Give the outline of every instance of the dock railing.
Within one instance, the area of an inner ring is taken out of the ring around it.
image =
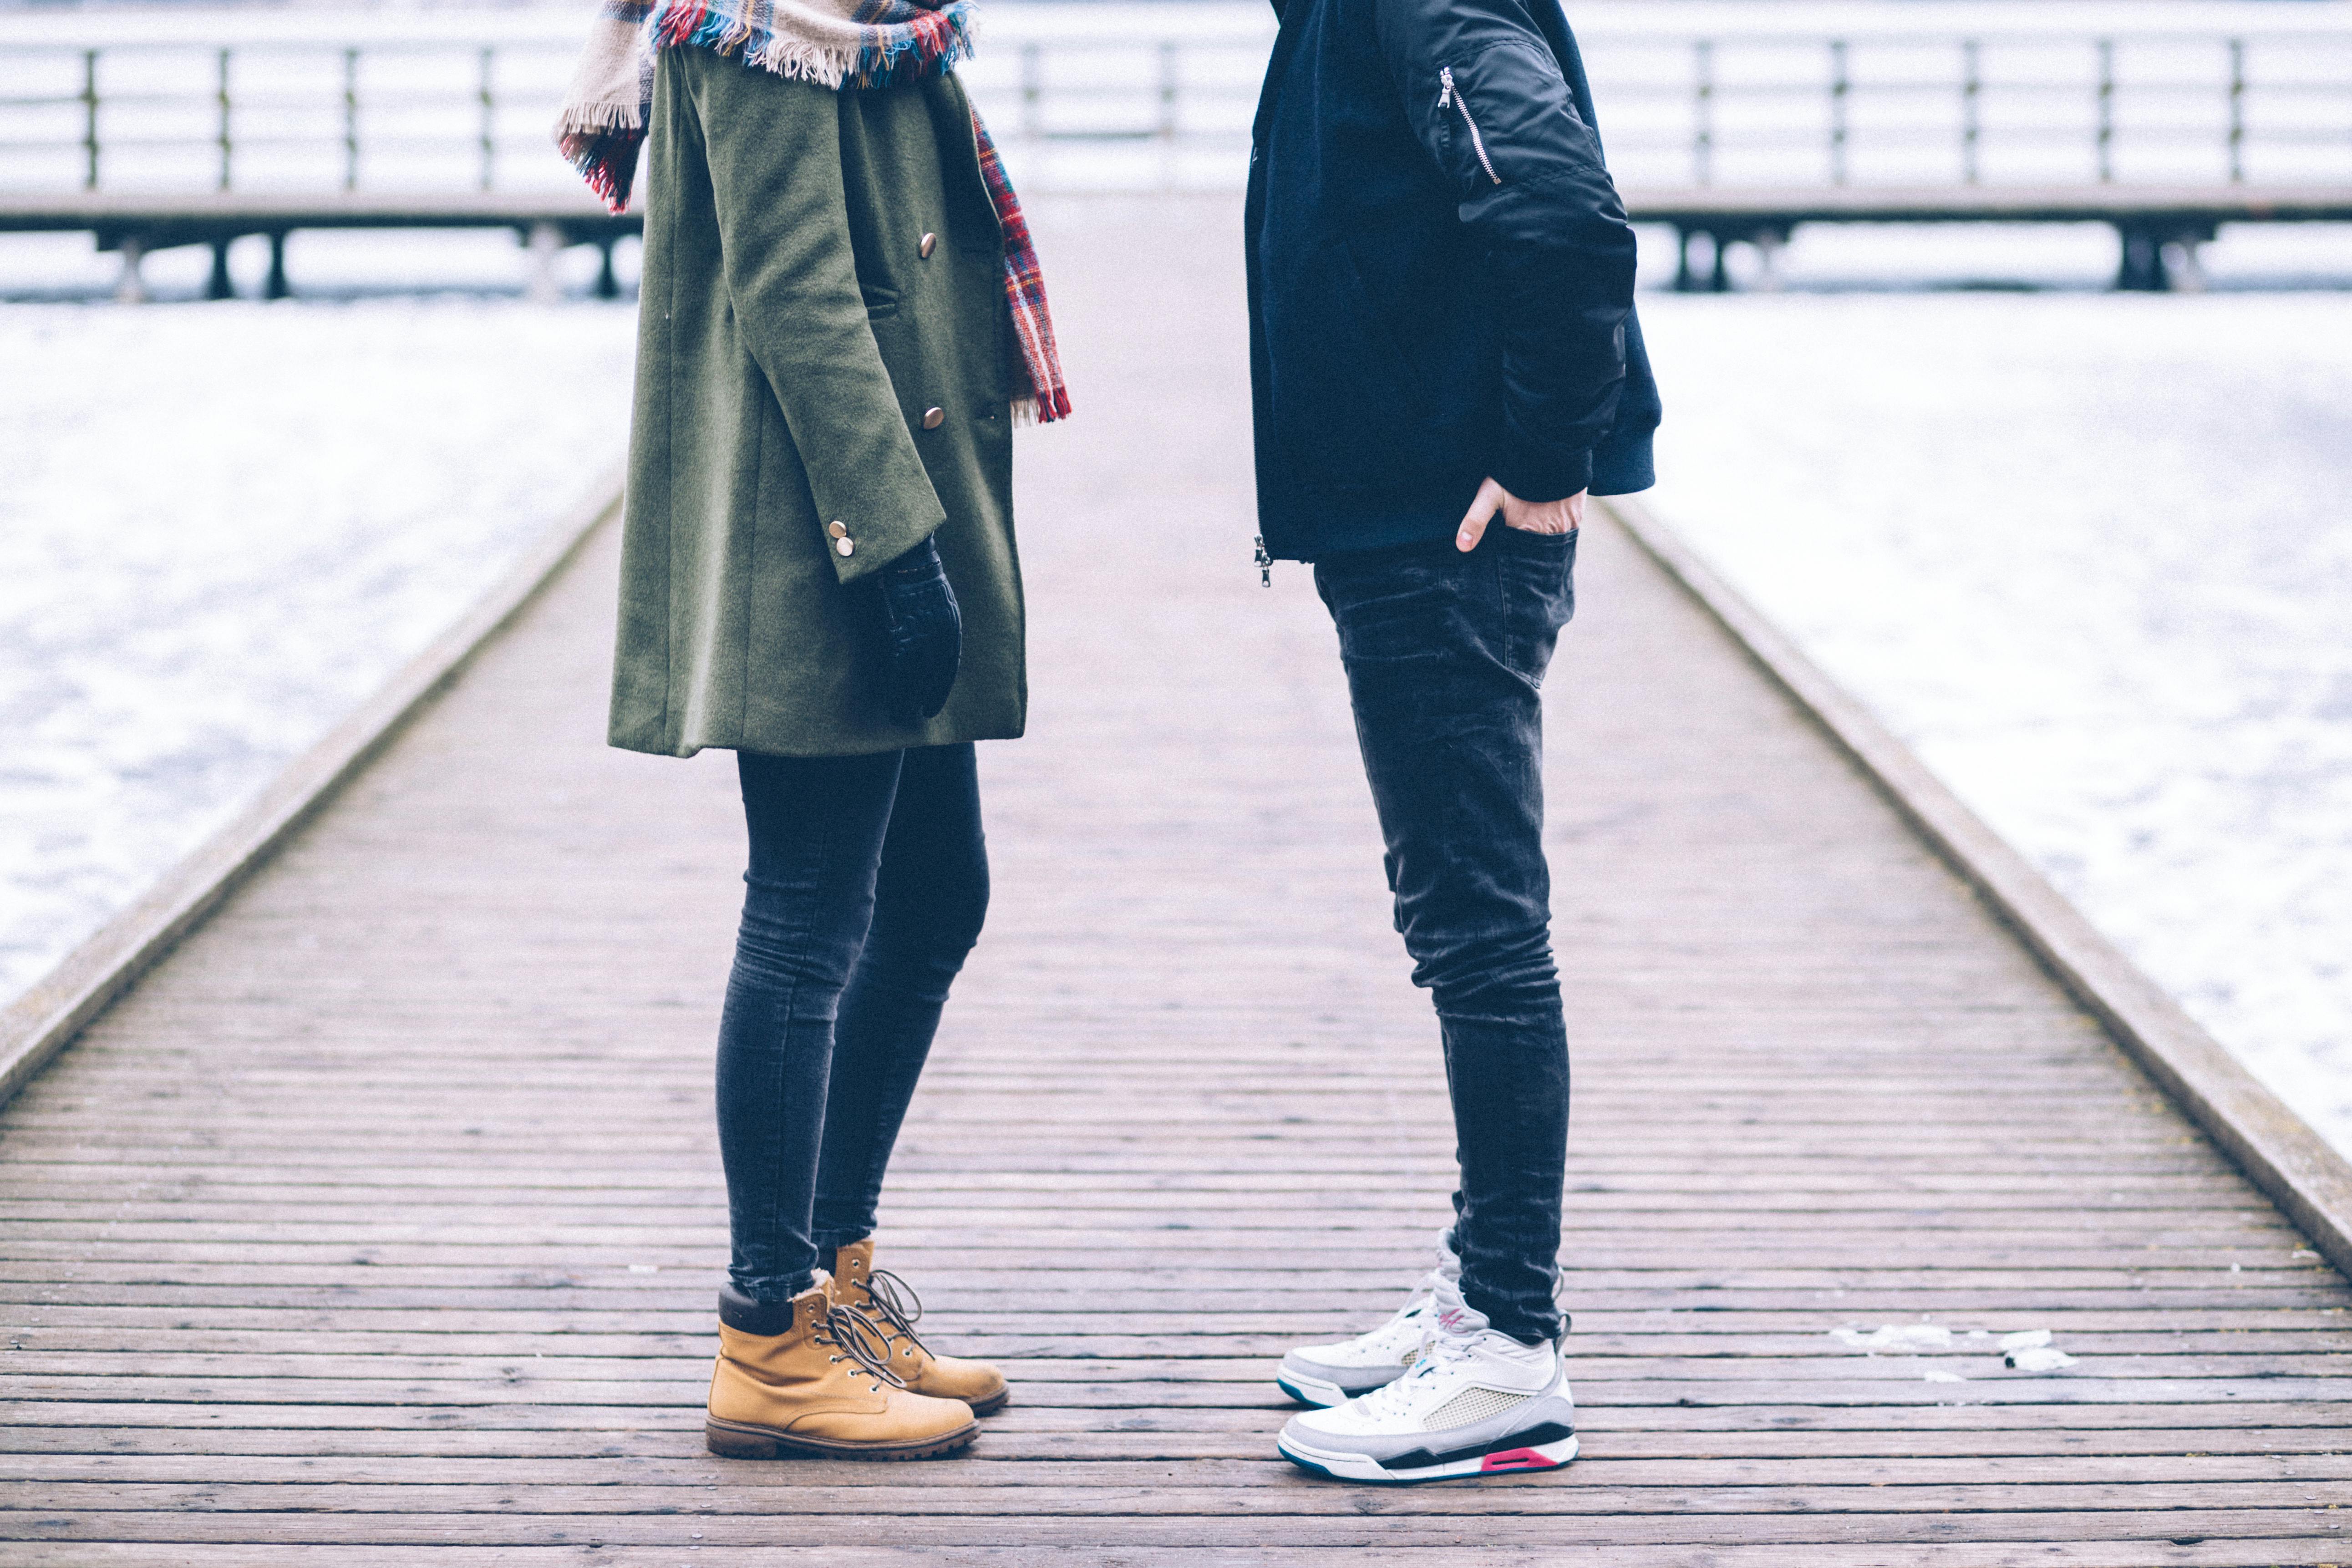
[[[2141,286],[2165,281],[2161,246],[2193,247],[2223,220],[2352,216],[2352,7],[2328,3],[2284,17],[2252,5],[2214,10],[2232,25],[2201,30],[2134,24],[2130,13],[2056,5],[2013,22],[1970,11],[1968,25],[1920,26],[1895,6],[1841,13],[1853,26],[1704,26],[1628,5],[1596,5],[1581,40],[1598,82],[1613,167],[1635,213],[1682,231],[1687,286],[1694,236],[1716,255],[1742,239],[1770,248],[1801,221],[2112,221],[2126,242],[2142,241]],[[0,18],[0,227],[90,227],[109,245],[207,241],[222,250],[247,207],[257,214],[241,231],[282,235],[349,206],[361,223],[402,197],[424,218],[478,226],[506,221],[541,246],[613,242],[547,140],[583,23],[573,13],[521,12],[386,16],[226,12],[144,18],[133,42],[109,12]],[[1250,119],[1274,21],[1255,3],[997,6],[984,16],[981,53],[961,70],[1024,184],[1041,190],[1232,189],[1244,174]],[[154,223],[157,204],[203,195],[177,226]],[[532,197],[531,210],[504,214],[499,196]],[[2153,218],[2146,194],[2168,193]]]

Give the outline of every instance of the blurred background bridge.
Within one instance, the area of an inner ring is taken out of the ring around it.
[[[1575,9],[1602,98],[1611,155],[1635,216],[1677,231],[1680,288],[1724,289],[1731,245],[1755,246],[1769,285],[1773,254],[1805,223],[2102,222],[2116,231],[2120,288],[2197,287],[2197,249],[2228,223],[2352,220],[2352,7],[2201,5],[2187,14],[2146,6],[1674,5],[1599,0]],[[269,237],[268,295],[286,292],[284,237],[297,229],[356,226],[510,227],[545,259],[570,244],[600,247],[599,292],[617,291],[612,248],[635,221],[603,216],[548,150],[547,134],[583,23],[571,10],[407,14],[239,11],[142,16],[132,38],[111,11],[0,16],[0,229],[82,229],[124,255],[123,293],[139,296],[142,255],[167,245],[211,245],[213,296],[233,292],[226,249],[240,236]],[[996,5],[985,12],[982,52],[963,72],[1025,184],[1041,191],[1231,188],[1245,169],[1249,121],[1273,16],[1255,3]]]

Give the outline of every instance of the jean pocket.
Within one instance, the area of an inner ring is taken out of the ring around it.
[[[1515,674],[1539,689],[1553,654],[1558,634],[1574,615],[1573,566],[1578,541],[1578,530],[1560,534],[1541,534],[1505,528],[1501,531],[1506,548],[1499,552],[1497,565],[1506,635],[1505,659]]]

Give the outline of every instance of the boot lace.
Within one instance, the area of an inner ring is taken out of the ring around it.
[[[898,1353],[908,1356],[929,1353],[912,1327],[924,1311],[918,1294],[904,1279],[889,1270],[871,1270],[862,1282],[866,1298],[866,1307],[854,1309],[869,1314],[869,1321],[882,1336],[886,1358],[897,1341],[903,1339],[908,1347]]]
[[[836,1363],[845,1360],[856,1363],[852,1377],[862,1373],[902,1390],[908,1386],[888,1365],[890,1338],[876,1324],[855,1308],[836,1303],[828,1307],[824,1317],[812,1337],[817,1342],[832,1345],[837,1352],[828,1359]]]

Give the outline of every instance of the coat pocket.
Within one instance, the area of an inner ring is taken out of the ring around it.
[[[1274,433],[1286,458],[1301,476],[1329,489],[1381,488],[1423,473],[1443,460],[1444,444],[1434,426],[1438,401],[1413,374],[1378,301],[1372,298],[1345,242],[1335,242],[1316,252],[1305,266],[1270,291],[1265,316],[1271,374],[1270,402]]]

